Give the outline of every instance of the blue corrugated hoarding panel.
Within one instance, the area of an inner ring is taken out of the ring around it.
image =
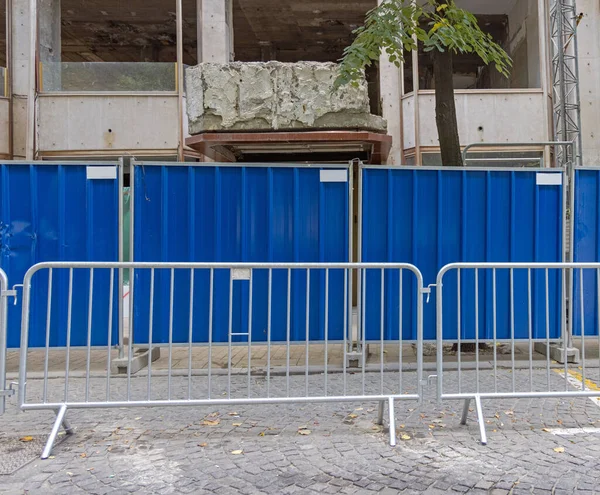
[[[119,179],[87,179],[86,166],[77,164],[62,165],[46,163],[29,164],[15,163],[0,164],[0,191],[2,195],[0,202],[0,266],[7,274],[11,285],[22,283],[26,271],[36,263],[47,261],[118,261],[119,231],[118,225]],[[51,318],[49,343],[52,348],[66,346],[69,277],[68,270],[55,270],[53,274]],[[46,326],[48,291],[48,270],[41,270],[32,279],[29,340],[29,347],[44,347],[46,343]],[[82,346],[87,344],[89,277],[85,270],[73,270],[73,289],[71,346]],[[98,270],[94,277],[94,307],[101,308],[93,313],[92,326],[92,345],[106,345],[108,338],[109,270]],[[21,300],[20,296],[17,305],[9,304],[8,325],[8,348],[20,347]],[[118,343],[118,278],[115,274],[112,344]]]
[[[362,173],[362,237],[361,246],[363,262],[405,262],[414,264],[423,274],[425,284],[433,284],[440,269],[447,264],[455,262],[562,262],[563,193],[562,180],[542,180],[538,186],[539,172],[530,170],[493,170],[487,171],[459,169],[363,168]],[[511,334],[510,277],[506,269],[496,273],[496,334],[498,339],[509,338]],[[492,338],[494,329],[492,288],[493,274],[481,270],[478,276],[479,328],[480,338]],[[461,338],[475,339],[475,276],[473,271],[465,271],[461,278],[462,313],[461,318]],[[514,329],[517,339],[529,336],[527,288],[527,271],[514,271]],[[380,340],[381,277],[373,273],[367,282],[366,327],[368,340]],[[444,339],[457,339],[457,272],[451,272],[444,278]],[[534,273],[531,283],[534,338],[546,338],[545,281],[543,273]],[[398,277],[388,276],[386,280],[385,337],[394,341],[398,336],[399,294],[400,286]],[[416,340],[415,284],[410,275],[403,276],[403,339]],[[560,285],[558,273],[549,272],[549,318],[550,338],[560,335]],[[434,298],[424,306],[424,338],[432,341],[436,336]],[[562,172],[543,171],[544,174],[557,174],[562,178]],[[556,185],[541,185],[550,182]]]
[[[573,244],[573,262],[600,262],[600,169],[595,168],[575,169],[575,196]],[[598,274],[591,270],[582,270],[574,273],[573,323],[573,335],[581,336],[583,328],[586,336],[597,336],[599,331],[598,298]],[[581,288],[583,284],[583,308],[581,303],[582,295]]]
[[[173,165],[139,164],[135,167],[134,200],[134,260],[140,262],[347,262],[349,250],[349,196],[348,167],[339,167],[337,172],[325,167],[291,166]],[[153,324],[150,330],[150,304],[151,272],[138,270],[134,279],[134,341],[141,345],[149,343],[152,330],[152,344],[169,343],[171,309],[168,303],[173,288],[172,343],[188,343],[190,327],[194,344],[209,342],[210,271],[195,270],[193,295],[190,299],[191,276],[189,270],[155,270]],[[214,275],[214,292],[212,342],[223,343],[229,340],[229,304],[232,308],[232,334],[249,332],[250,308],[250,281],[234,280],[230,302],[230,270],[217,270]],[[254,269],[252,283],[252,341],[268,341],[268,271]],[[275,270],[272,275],[271,342],[287,341],[287,270]],[[306,271],[294,271],[291,277],[290,341],[303,341],[306,336]],[[311,271],[309,309],[309,335],[311,340],[322,340],[325,336],[325,272]],[[334,270],[329,274],[329,340],[342,340],[344,328],[344,271]],[[247,336],[233,336],[232,342],[247,342]],[[191,326],[189,317],[190,300],[193,306]]]

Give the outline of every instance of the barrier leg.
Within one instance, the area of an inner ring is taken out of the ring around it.
[[[61,425],[63,425],[68,432],[72,432],[71,428],[68,424],[65,419],[65,415],[67,410],[67,406],[63,404],[56,414],[56,419],[40,459],[47,459],[50,455],[55,441],[58,435]]]
[[[465,400],[460,424],[462,425],[466,425],[468,417],[470,402],[471,404],[471,399],[469,398]]]
[[[487,439],[485,425],[483,415],[481,400],[479,396],[476,396],[475,399],[476,408],[479,425],[480,433],[481,445],[487,445]]]
[[[395,419],[394,402],[394,398],[389,398],[388,404],[389,414],[389,426],[390,442],[390,446],[395,447],[396,445],[396,434]]]
[[[378,414],[378,418],[376,424],[379,425],[383,425],[383,420],[385,404],[385,401],[380,401],[379,404]]]
[[[66,417],[67,416],[63,417],[62,425],[64,430],[67,435],[70,435],[74,433],[74,429],[73,429],[68,421],[67,421]]]

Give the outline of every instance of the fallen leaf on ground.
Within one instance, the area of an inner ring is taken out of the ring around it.
[[[205,442],[197,445],[200,447],[207,447],[208,444]]]
[[[31,436],[27,436],[20,438],[20,441],[23,442],[29,442],[33,441],[33,437]]]
[[[85,453],[83,453],[81,454],[80,455],[81,458],[86,458],[87,456],[87,454]]]
[[[555,451],[553,452],[559,453],[563,453],[565,452],[565,448],[563,447],[559,447],[552,449]]]
[[[301,435],[309,435],[311,434],[311,430],[305,429],[298,430],[298,432]]]
[[[65,473],[69,476],[73,476],[73,473],[71,472],[67,472]]]
[[[208,417],[215,418],[219,416],[219,413],[218,412],[214,412],[210,414],[209,413]]]
[[[401,439],[407,441],[405,440],[410,440],[411,438],[410,436],[406,434],[402,434],[401,437]]]
[[[201,424],[205,426],[217,426],[220,424],[220,420],[216,419],[218,420],[203,420]]]
[[[358,415],[356,414],[349,414],[348,417],[353,419],[358,417]]]
[[[542,431],[546,432],[550,432],[550,429],[546,428],[543,428]]]
[[[514,411],[510,410],[509,411],[505,411],[505,414],[509,416],[513,416],[514,415]]]
[[[265,436],[265,432],[261,432],[260,434],[259,432],[259,436],[264,437]]]
[[[238,422],[231,424],[235,427],[243,426],[242,425],[242,423]]]
[[[404,426],[406,425],[403,424],[399,425],[400,430],[401,429],[404,429],[406,427]]]
[[[235,450],[230,453],[233,455],[239,455],[243,454],[243,450]]]
[[[298,430],[306,430],[309,428],[307,427],[309,426],[306,425],[298,427]]]
[[[227,414],[230,416],[239,416],[239,413],[237,412],[231,412]]]
[[[364,409],[361,407],[359,408],[354,409],[357,411],[361,411]]]

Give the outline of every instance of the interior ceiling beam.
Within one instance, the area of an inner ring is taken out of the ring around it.
[[[276,2],[266,2],[263,0],[240,0],[239,5],[258,41],[272,42],[276,43],[283,40],[294,39],[299,43],[303,42],[303,34],[298,24],[297,18],[289,4],[289,0],[279,0]]]

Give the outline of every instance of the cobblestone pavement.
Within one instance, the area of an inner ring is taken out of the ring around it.
[[[468,427],[458,425],[462,403],[447,403],[441,408],[429,399],[420,406],[414,401],[396,401],[396,414],[399,439],[397,448],[390,448],[386,430],[374,425],[378,405],[372,402],[280,405],[237,405],[149,409],[115,409],[69,410],[68,419],[77,431],[70,437],[61,437],[51,459],[42,462],[37,458],[12,474],[0,476],[0,493],[155,493],[276,494],[299,493],[495,493],[600,493],[600,408],[589,399],[564,399],[483,401],[489,446],[478,444],[478,426],[472,411]],[[31,436],[38,446],[52,426],[52,411],[17,413],[12,403],[0,421],[0,444]],[[39,396],[43,383],[37,379],[28,381],[30,396]],[[70,390],[83,390],[86,380],[71,379]],[[135,390],[145,390],[147,383],[143,378],[131,381]],[[548,380],[542,370],[534,370],[534,380]],[[185,389],[185,377],[173,377],[173,383]],[[341,377],[330,376],[330,387],[334,388]],[[157,395],[163,385],[156,381]]]

